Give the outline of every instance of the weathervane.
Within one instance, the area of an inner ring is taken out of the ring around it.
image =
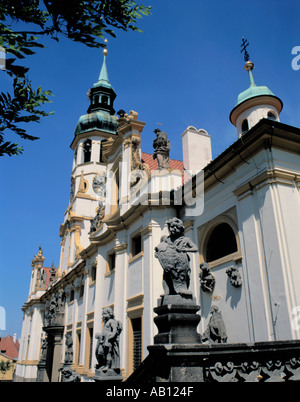
[[[250,57],[248,52],[247,51],[247,46],[249,46],[249,43],[243,36],[242,41],[241,47],[242,47],[241,53],[244,52],[244,58],[245,62],[249,61]]]

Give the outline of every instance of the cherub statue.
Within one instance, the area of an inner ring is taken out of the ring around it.
[[[173,218],[167,221],[167,224],[170,235],[168,236],[163,236],[159,245],[155,249],[155,257],[159,259],[164,271],[163,276],[163,287],[165,295],[184,294],[192,294],[188,290],[190,282],[190,258],[188,253],[198,251],[197,247],[189,238],[184,236],[184,226],[182,220],[177,218]]]

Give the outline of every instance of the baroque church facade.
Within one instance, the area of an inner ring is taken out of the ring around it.
[[[168,160],[167,151],[162,158],[166,165],[161,168],[159,159],[141,151],[141,136],[145,124],[134,111],[115,114],[114,105],[116,94],[109,81],[106,64],[106,48],[99,78],[89,92],[90,104],[87,113],[79,118],[71,145],[74,155],[71,179],[70,201],[60,228],[61,246],[60,262],[58,267],[45,268],[42,248],[33,259],[29,295],[23,307],[24,316],[16,375],[16,381],[36,381],[43,358],[43,347],[48,334],[47,329],[54,303],[56,309],[59,303],[59,328],[51,339],[51,362],[43,377],[43,381],[59,381],[68,346],[64,338],[70,339],[72,371],[83,381],[93,381],[96,362],[96,335],[102,331],[102,310],[107,307],[112,308],[115,318],[123,324],[119,342],[120,366],[123,378],[127,379],[148,354],[147,346],[152,344],[157,329],[153,321],[158,298],[163,294],[162,268],[155,254],[155,248],[168,232],[166,222],[175,216],[184,222],[185,234],[197,247],[197,252],[190,253],[190,290],[200,308],[199,334],[203,334],[207,327],[212,306],[217,306],[222,313],[228,343],[241,343],[299,339],[300,331],[295,322],[294,308],[300,304],[300,280],[298,242],[300,235],[300,145],[300,129],[282,123],[279,118],[283,103],[265,86],[256,86],[253,76],[253,63],[247,60],[245,67],[249,76],[250,87],[240,94],[230,116],[230,120],[237,130],[237,140],[212,161],[210,134],[189,125],[182,135],[183,161]],[[209,287],[205,277],[207,263],[213,286]]]

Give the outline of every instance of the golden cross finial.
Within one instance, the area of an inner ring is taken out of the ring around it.
[[[103,50],[103,55],[106,56],[108,54],[107,47],[106,45],[108,41],[106,37],[104,40],[105,46]]]

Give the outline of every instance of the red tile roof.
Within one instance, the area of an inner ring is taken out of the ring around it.
[[[154,170],[158,169],[158,164],[157,159],[153,159],[153,155],[148,153],[142,152],[141,151],[141,156],[142,162],[146,163],[149,167],[150,168],[150,172]],[[185,174],[184,175],[184,170],[183,161],[172,159],[170,159],[170,166],[172,170],[178,170],[181,172],[182,176],[182,184],[184,184],[189,178],[190,177]]]
[[[150,171],[158,169],[158,164],[157,159],[153,159],[153,155],[148,153],[142,152],[141,155],[142,161],[148,165],[150,169]],[[180,170],[183,174],[184,169],[183,168],[183,162],[178,160],[170,159],[170,163],[171,169],[175,169]]]
[[[43,275],[43,271],[46,273],[46,277],[45,286],[47,287],[49,283],[50,275],[51,267],[43,267],[42,270],[43,270],[42,272]]]
[[[0,353],[4,355],[9,358],[13,359],[17,359],[18,357],[20,344],[19,346],[19,343],[17,339],[15,343],[12,336],[8,335],[7,337],[3,338],[0,337]]]

